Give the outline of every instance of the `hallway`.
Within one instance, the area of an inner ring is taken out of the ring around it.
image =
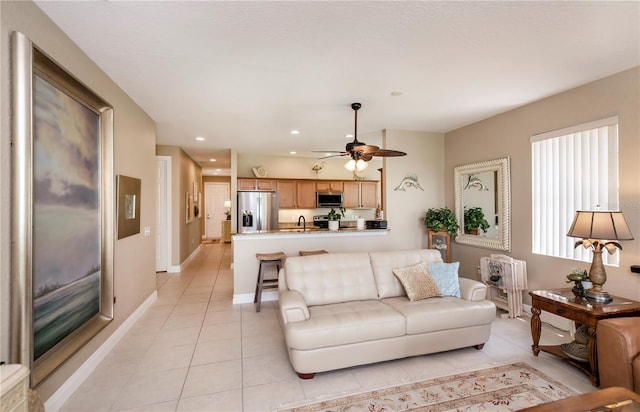
[[[230,244],[202,244],[198,253],[183,272],[178,274],[157,273],[158,299],[63,406],[61,411],[268,411],[284,405],[331,397],[399,383],[440,376],[518,361],[526,362],[580,392],[593,390],[585,374],[545,353],[536,358],[532,354],[528,319],[496,319],[492,327],[492,336],[481,352],[470,348],[318,374],[314,380],[300,380],[290,367],[277,315],[277,302],[264,302],[260,313],[256,313],[253,304],[232,305],[233,285],[233,272],[230,268],[231,248]],[[571,340],[566,334],[544,325],[542,342],[556,343]]]

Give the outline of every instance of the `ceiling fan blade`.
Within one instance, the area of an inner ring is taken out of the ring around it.
[[[360,156],[360,160],[361,159],[368,162],[369,161],[373,158],[373,155],[369,153],[364,153]]]
[[[361,145],[354,148],[354,151],[357,151],[361,153],[371,153],[379,151],[381,149],[377,146],[373,145]]]
[[[341,154],[348,153],[344,151],[328,150],[315,150],[311,152],[314,153],[328,153],[326,154],[333,153],[343,153]]]
[[[406,153],[401,151],[394,150],[388,149],[379,149],[379,150],[368,153],[369,154],[373,156],[386,157],[393,157],[406,156]]]
[[[319,159],[323,159],[336,157],[340,157],[349,155],[348,153],[344,152],[340,152],[338,153],[332,154],[317,158]],[[330,152],[325,152],[328,153]]]

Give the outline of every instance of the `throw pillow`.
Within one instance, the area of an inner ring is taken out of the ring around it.
[[[410,301],[414,301],[438,296],[442,296],[440,289],[429,272],[427,266],[423,263],[419,263],[419,264],[403,268],[394,269],[392,270],[395,276],[399,279],[405,290]]]
[[[432,263],[428,265],[428,269],[441,291],[443,296],[450,296],[461,297],[461,295],[458,277],[459,262],[454,262],[452,263]]]

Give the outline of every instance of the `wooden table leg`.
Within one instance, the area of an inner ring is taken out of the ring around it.
[[[596,328],[591,326],[588,329],[589,339],[588,337],[587,347],[589,355],[589,362],[591,371],[590,376],[591,383],[595,386],[599,386],[599,375],[597,353],[597,349]]]
[[[541,324],[540,317],[541,309],[534,307],[532,307],[531,329],[532,338],[533,340],[532,349],[534,356],[538,356],[540,351],[539,347],[539,343],[541,334]]]

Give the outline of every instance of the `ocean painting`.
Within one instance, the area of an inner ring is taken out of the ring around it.
[[[33,265],[33,307],[34,361],[40,357],[91,318],[100,313],[102,248],[100,116],[36,75],[33,84],[34,95],[33,182],[33,243],[32,247]]]

